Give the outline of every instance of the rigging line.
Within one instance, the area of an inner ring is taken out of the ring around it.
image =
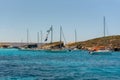
[[[63,38],[65,42],[66,45],[67,42],[65,36],[63,32],[63,29],[62,32]]]
[[[106,25],[106,36],[109,36],[109,30],[107,22]]]

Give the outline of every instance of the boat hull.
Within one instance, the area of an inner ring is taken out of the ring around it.
[[[111,51],[107,50],[102,50],[104,51],[101,50],[99,51],[90,51],[89,53],[92,55],[110,55],[111,53]]]
[[[45,50],[45,52],[52,53],[65,53],[69,51],[67,50]]]

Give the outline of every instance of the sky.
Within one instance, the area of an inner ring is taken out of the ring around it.
[[[59,41],[60,26],[62,26],[63,31],[67,42],[71,42],[75,41],[75,37],[74,39],[75,34],[75,30],[76,28],[77,36],[77,41],[83,41],[88,40],[93,38],[102,37],[103,35],[103,16],[105,16],[106,20],[106,34],[107,36],[114,35],[120,35],[120,30],[119,32],[120,26],[120,0],[0,0],[0,42],[26,42],[27,40],[27,28],[29,31],[29,41],[32,42],[37,42],[37,32],[38,32],[42,31],[43,35],[43,43],[47,33],[46,31],[51,27],[49,26],[53,25],[53,41]],[[50,34],[48,40],[47,42],[50,42]]]

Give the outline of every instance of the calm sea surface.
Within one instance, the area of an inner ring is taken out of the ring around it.
[[[0,80],[120,80],[120,52],[114,52],[110,55],[91,55],[86,51],[75,51],[64,53],[50,53],[43,51],[22,51],[14,49],[0,49]]]

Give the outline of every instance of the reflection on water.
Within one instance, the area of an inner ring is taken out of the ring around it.
[[[0,49],[0,80],[120,80],[120,58],[120,52],[114,52],[110,55],[89,55],[87,51],[74,51],[66,53],[49,53],[42,51],[21,51],[14,49]]]

